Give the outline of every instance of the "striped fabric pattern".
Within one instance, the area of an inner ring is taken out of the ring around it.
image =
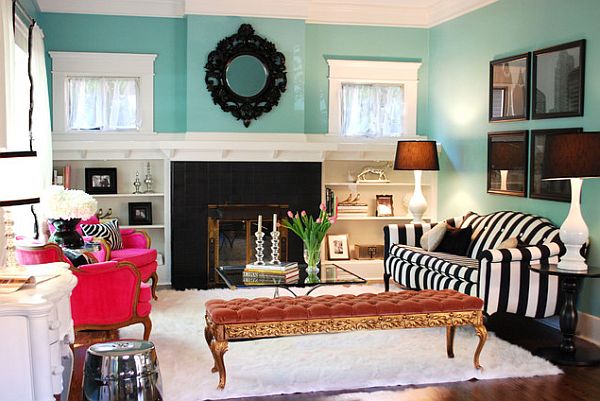
[[[84,234],[85,235],[104,239],[112,250],[122,249],[123,247],[122,237],[118,225],[118,220],[114,219],[102,223],[92,224],[81,224],[81,228]]]

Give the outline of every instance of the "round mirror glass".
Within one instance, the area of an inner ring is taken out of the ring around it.
[[[262,62],[257,58],[251,55],[241,55],[232,59],[226,67],[226,81],[231,90],[239,96],[246,97],[251,97],[260,93],[267,82],[268,72]]]

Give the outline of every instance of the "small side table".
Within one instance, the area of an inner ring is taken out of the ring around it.
[[[584,353],[578,351],[575,346],[574,340],[578,319],[578,315],[576,307],[576,303],[580,282],[586,278],[600,278],[600,268],[588,266],[588,270],[579,272],[560,269],[554,264],[549,265],[533,265],[529,267],[530,270],[544,274],[555,275],[562,279],[562,289],[564,296],[564,303],[560,312],[560,327],[562,335],[561,343],[559,347],[551,347],[541,348],[535,351],[535,354],[553,362],[563,365],[586,366],[590,366],[600,363],[600,352],[597,348],[591,349],[586,349]]]

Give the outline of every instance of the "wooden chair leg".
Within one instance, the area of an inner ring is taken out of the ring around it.
[[[224,353],[228,350],[228,341],[219,341],[215,340],[211,342],[210,346],[215,362],[216,367],[219,373],[219,383],[217,388],[222,390],[225,386],[226,382],[226,371],[223,358]]]
[[[149,339],[152,328],[152,323],[149,315],[142,320],[142,322],[144,326],[144,330],[143,339],[146,341],[150,340]]]
[[[155,272],[151,275],[152,283],[151,289],[152,293],[152,297],[155,301],[159,299],[158,298],[156,294],[156,291],[158,283],[158,276],[156,272]]]
[[[483,324],[481,324],[474,327],[479,338],[479,342],[476,351],[474,355],[474,365],[476,369],[482,369],[482,365],[481,367],[479,360],[480,354],[487,339],[487,330]]]
[[[447,326],[446,335],[447,354],[448,358],[454,358],[453,346],[455,333],[456,326]]]

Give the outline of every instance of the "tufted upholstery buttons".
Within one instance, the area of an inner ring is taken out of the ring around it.
[[[483,300],[452,290],[448,289],[439,291],[433,290],[390,292],[376,294],[368,293],[357,295],[326,295],[315,297],[308,296],[271,298],[260,298],[252,299],[240,298],[227,301],[217,299],[206,301],[206,312],[214,323],[219,324],[246,323],[317,319],[387,315],[481,310],[483,306]]]

